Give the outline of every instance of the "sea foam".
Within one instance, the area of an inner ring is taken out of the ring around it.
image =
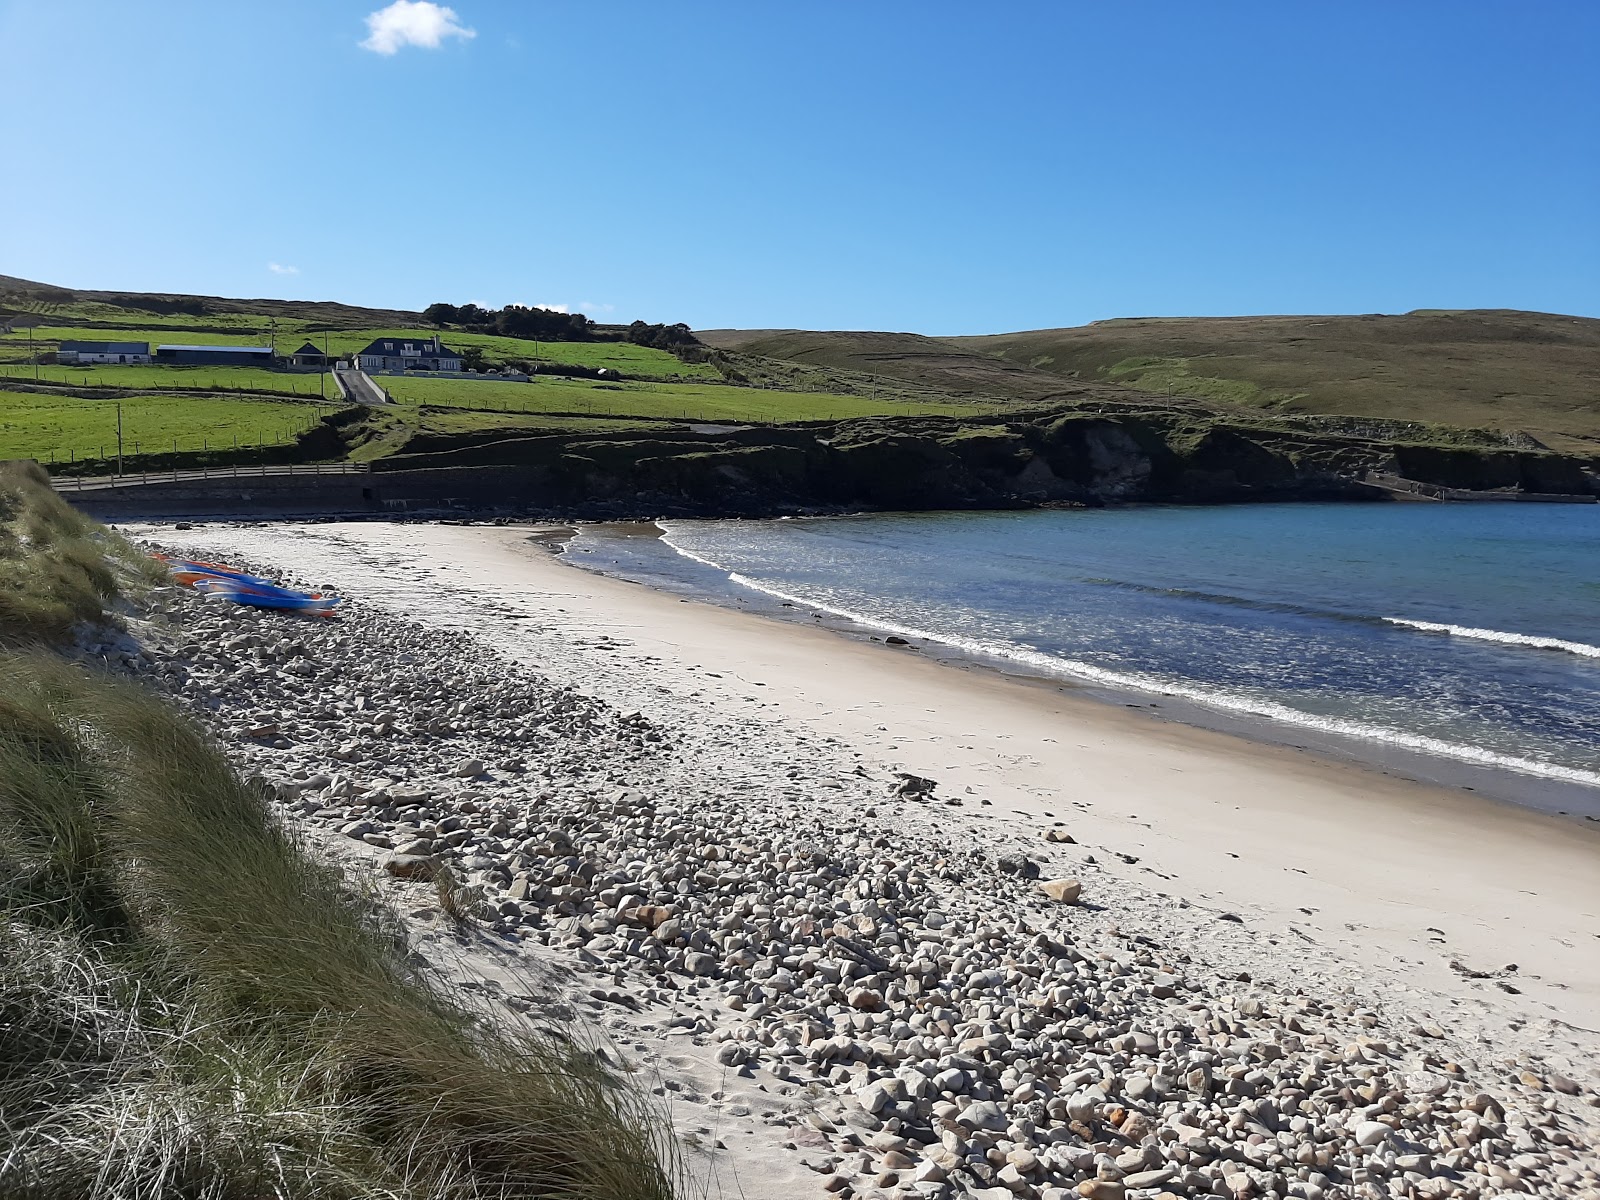
[[[1401,730],[1302,711],[1278,702],[1222,689],[1211,689],[1137,672],[1116,671],[1009,642],[994,642],[943,634],[857,612],[774,587],[679,546],[667,534],[660,541],[685,558],[722,573],[735,585],[889,634],[936,643],[967,654],[1018,663],[1049,676],[1079,680],[1117,688],[1181,697],[1197,704],[1369,742],[1375,742],[1481,766],[1509,770],[1540,777],[1600,787],[1600,773],[1508,755]],[[1599,657],[1600,649],[1584,647]]]
[[[1384,617],[1386,623],[1421,631],[1532,649],[1559,651],[1590,658],[1600,658],[1600,646],[1549,637],[1393,617]]]

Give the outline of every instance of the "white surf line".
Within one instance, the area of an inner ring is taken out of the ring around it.
[[[967,653],[1021,663],[1050,675],[1070,677],[1119,688],[1179,696],[1198,704],[1370,742],[1378,742],[1454,760],[1600,788],[1600,773],[1502,754],[1479,747],[1459,744],[1419,734],[1332,717],[1316,716],[1274,701],[1203,688],[1131,672],[1118,672],[1076,660],[1066,659],[1028,648],[950,636],[871,617],[767,585],[675,545],[668,535],[660,540],[681,555],[725,574],[730,582],[793,604],[806,606],[884,632],[945,645]]]
[[[1383,617],[1384,622],[1421,631],[1527,648],[1562,651],[1583,657],[1600,658],[1600,647],[1557,638],[1500,631],[1491,629],[1471,627],[1393,617]]]

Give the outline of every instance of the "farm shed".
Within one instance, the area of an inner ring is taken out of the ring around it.
[[[114,364],[147,363],[151,361],[149,342],[121,342],[62,340],[57,351],[57,362],[63,364]]]
[[[271,347],[261,346],[195,345],[165,344],[157,347],[155,357],[156,363],[169,365],[252,366],[271,368],[276,364]]]
[[[301,347],[288,357],[289,364],[295,367],[312,367],[321,368],[330,365],[334,360],[334,356],[327,355],[308,340]]]
[[[442,344],[437,335],[430,338],[377,338],[357,355],[357,364],[362,370],[395,371],[413,370],[422,371],[462,371],[462,358],[460,354]]]

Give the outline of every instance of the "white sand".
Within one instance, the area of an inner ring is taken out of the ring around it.
[[[1145,710],[1129,710],[805,626],[681,599],[567,566],[514,527],[354,524],[201,527],[180,537],[217,554],[274,562],[432,626],[471,630],[497,649],[623,708],[777,737],[838,738],[874,776],[900,769],[939,780],[941,795],[967,796],[964,808],[910,810],[961,828],[982,824],[1036,848],[1042,831],[1060,822],[1107,875],[1144,890],[1170,923],[1193,922],[1196,942],[1228,948],[1243,969],[1286,977],[1344,971],[1361,990],[1492,1051],[1532,1046],[1559,1061],[1592,1066],[1600,1037],[1600,830],[1287,748],[1166,722]],[[765,1168],[753,1158],[741,1183],[750,1194],[783,1195],[787,1166],[757,1187]],[[1220,911],[1242,916],[1242,926],[1217,921]],[[1472,979],[1460,969],[1500,974]]]

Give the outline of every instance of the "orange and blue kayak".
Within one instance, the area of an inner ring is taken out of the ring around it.
[[[266,579],[219,564],[156,554],[156,558],[166,564],[175,582],[209,594],[221,596],[239,604],[260,608],[302,612],[309,615],[331,616],[340,599],[317,593],[310,593],[282,587]]]
[[[211,595],[218,595],[235,603],[257,608],[300,612],[308,615],[331,616],[335,607],[340,603],[340,598],[309,594],[267,584],[247,585],[235,579],[212,577],[197,581],[194,585],[195,589]]]

